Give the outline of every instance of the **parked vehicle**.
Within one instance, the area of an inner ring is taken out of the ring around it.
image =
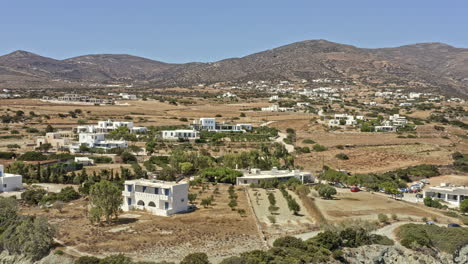
[[[423,198],[423,194],[416,194],[416,196],[414,197],[419,198]]]
[[[351,189],[351,192],[358,192],[361,190],[356,186],[352,186],[354,187],[351,187],[350,191]]]
[[[454,223],[450,223],[449,222],[448,227],[462,227],[458,224]]]
[[[436,224],[432,221],[429,221],[425,223],[428,225],[434,225]]]

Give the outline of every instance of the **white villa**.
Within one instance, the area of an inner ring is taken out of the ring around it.
[[[232,124],[218,123],[215,118],[201,118],[198,120],[194,120],[192,125],[191,125],[194,130],[199,130],[197,131],[204,130],[218,132],[244,132],[252,130],[253,128],[251,124]]]
[[[165,140],[176,140],[181,139],[192,140],[199,139],[201,134],[197,131],[193,129],[191,130],[187,129],[187,130],[180,129],[178,130],[166,130],[162,131],[162,138]]]
[[[98,121],[98,125],[92,125],[78,126],[77,129],[77,133],[108,133],[119,128],[120,127],[127,127],[130,132],[135,133],[145,132],[147,131],[146,127],[135,127],[133,122],[123,121],[117,121],[108,120],[104,121]]]
[[[18,190],[23,188],[22,183],[22,176],[20,175],[11,174],[7,173],[4,173],[4,166],[0,164],[0,192],[9,192]]]
[[[79,140],[78,144],[77,144],[70,146],[70,151],[73,153],[79,152],[79,149],[81,145],[86,145],[87,147],[94,148],[108,149],[117,148],[124,148],[128,147],[128,142],[124,140],[106,140],[105,138],[105,134],[103,133],[80,133],[79,136]]]
[[[394,115],[389,117],[389,120],[392,121],[392,124],[397,127],[404,126],[408,123],[406,117],[401,116],[398,114],[394,114]]]
[[[295,178],[299,179],[302,183],[309,182],[313,182],[314,178],[310,172],[302,172],[298,170],[279,170],[275,167],[272,168],[274,169],[266,171],[262,171],[259,169],[250,169],[249,171],[245,171],[243,176],[236,179],[236,185],[242,185],[259,184],[260,181],[269,180],[278,180],[283,181],[287,180],[291,178]]]
[[[460,204],[464,199],[468,199],[468,187],[460,186],[438,186],[436,187],[431,187],[425,190],[424,193],[424,197],[431,197],[434,199],[440,199],[454,206],[458,207]]]
[[[382,126],[375,126],[374,128],[376,132],[396,132],[396,127],[391,125],[384,125]]]
[[[293,111],[296,109],[293,107],[281,107],[277,104],[274,104],[268,107],[265,107],[261,108],[261,111],[268,112],[288,112]]]
[[[188,183],[181,183],[160,181],[143,179],[133,180],[125,181],[124,186],[124,190],[122,193],[124,201],[122,208],[125,211],[129,211],[133,209],[137,209],[146,210],[156,215],[165,216],[169,216],[173,214],[183,212],[188,210],[188,190],[189,186]]]
[[[335,114],[334,119],[329,120],[329,126],[336,126],[340,125],[340,120],[342,120],[344,121],[344,125],[350,126],[352,125],[356,125],[357,123],[357,122],[354,116],[346,114]]]
[[[82,164],[84,166],[89,166],[94,165],[94,160],[89,158],[90,157],[75,157],[74,160],[75,163]]]

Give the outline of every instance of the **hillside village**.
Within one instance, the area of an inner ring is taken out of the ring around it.
[[[215,263],[228,263],[225,259],[242,257],[248,259],[259,253],[272,258],[282,243],[306,243],[315,245],[337,230],[327,227],[342,225],[341,232],[360,229],[367,238],[360,246],[399,247],[406,255],[421,246],[400,232],[406,228],[419,232],[419,228],[451,230],[468,224],[468,186],[467,104],[463,99],[432,93],[419,93],[402,89],[374,88],[339,79],[306,79],[294,81],[201,84],[193,87],[156,90],[115,86],[72,94],[67,90],[8,90],[12,95],[0,100],[0,180],[2,197],[16,197],[14,202],[0,201],[26,215],[45,216],[57,230],[45,252],[60,252],[67,264],[89,256],[101,258],[124,255],[135,261],[153,261],[157,259],[177,263],[197,252]],[[309,258],[332,262],[339,249],[340,258],[348,259],[356,253],[351,245],[342,244],[327,248],[320,246],[307,253]],[[453,245],[431,244],[441,260],[453,256],[463,258],[461,249],[468,243],[465,230],[457,235]],[[54,253],[30,256],[34,259],[52,258]]]

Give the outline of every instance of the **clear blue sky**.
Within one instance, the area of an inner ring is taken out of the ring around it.
[[[125,53],[170,62],[213,61],[230,57],[238,57],[298,41],[312,39],[322,39],[369,48],[396,46],[419,42],[444,42],[457,47],[468,47],[468,0],[340,0],[282,0],[185,0],[124,0],[0,0],[0,55],[20,49],[59,59],[87,54],[106,53]]]

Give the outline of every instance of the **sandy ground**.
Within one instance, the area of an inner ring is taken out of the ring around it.
[[[296,200],[300,204],[301,209],[298,215],[294,215],[289,209],[286,200],[279,190],[254,189],[248,188],[248,194],[251,200],[253,208],[263,231],[270,245],[271,245],[276,238],[288,235],[292,235],[309,232],[315,227],[315,221],[309,214],[300,200],[295,193],[288,191]],[[274,193],[279,210],[272,215],[268,209],[270,205],[267,194],[269,192]],[[270,220],[268,216],[274,216],[275,224]]]
[[[440,186],[441,183],[451,183],[449,184],[468,186],[468,174],[463,174],[465,175],[446,175],[434,177],[432,177],[428,179],[430,183],[430,184],[425,186],[424,188],[428,188],[432,186]]]
[[[458,222],[459,220],[448,217],[444,215],[439,211],[428,208],[423,205],[411,203],[393,199],[383,194],[364,192],[353,193],[346,189],[337,189],[338,193],[335,200],[327,200],[319,198],[315,199],[317,206],[323,213],[327,220],[334,222],[356,219],[376,221],[379,213],[387,214],[390,218],[390,214],[396,214],[400,220],[420,221],[423,216],[429,219],[435,217],[442,223]]]
[[[66,204],[63,214],[53,210],[46,211],[36,208],[23,208],[22,213],[41,215],[47,215],[52,223],[58,226],[58,231],[57,239],[68,247],[72,247],[74,251],[101,256],[117,253],[123,253],[139,261],[157,261],[162,260],[179,262],[185,255],[194,252],[204,252],[208,254],[212,262],[216,263],[224,258],[235,255],[251,250],[264,248],[264,244],[255,225],[255,220],[248,207],[244,190],[237,191],[238,197],[238,208],[246,209],[246,216],[242,217],[236,211],[232,211],[227,205],[229,200],[226,186],[220,186],[220,194],[215,196],[214,205],[208,208],[201,208],[194,212],[166,217],[155,216],[143,211],[134,211],[124,214],[113,224],[109,226],[105,225],[100,227],[91,225],[86,217],[87,201],[82,199]],[[206,190],[196,202],[202,198],[212,194],[213,186]],[[198,194],[199,189],[193,190]]]

